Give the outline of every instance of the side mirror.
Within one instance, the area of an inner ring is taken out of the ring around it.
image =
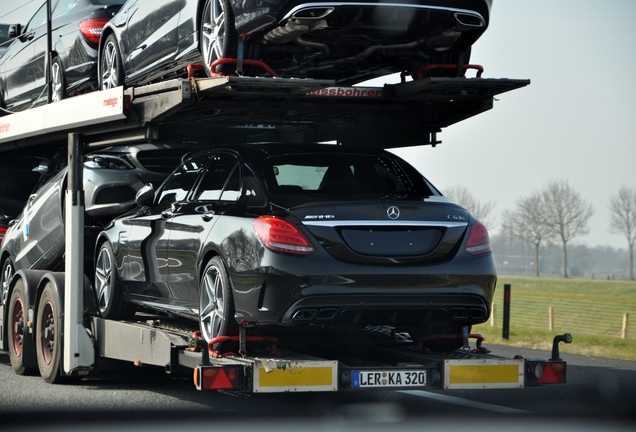
[[[46,159],[41,162],[35,170],[36,171],[40,174],[44,176],[49,176],[56,172],[58,169],[58,165],[56,161],[52,159]]]
[[[149,183],[145,185],[136,193],[135,200],[138,206],[142,207],[150,204],[154,198],[154,194],[155,192],[154,188],[152,184]]]
[[[14,39],[18,37],[22,34],[22,28],[21,24],[11,24],[9,28],[8,35],[10,39]]]

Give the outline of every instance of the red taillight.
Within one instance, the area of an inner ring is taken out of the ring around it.
[[[198,366],[194,371],[194,375],[193,377],[195,385],[198,390],[242,390],[242,368],[238,366],[224,366],[220,367],[206,366]]]
[[[1,246],[2,242],[7,230],[7,227],[5,226],[0,226],[0,244]]]
[[[480,254],[485,253],[491,251],[491,247],[488,232],[486,228],[481,222],[477,221],[470,229],[469,237],[466,245],[465,252],[472,254]]]
[[[81,21],[79,25],[80,31],[85,38],[89,43],[97,44],[99,43],[103,28],[109,20],[108,18],[97,18],[93,19],[89,19]]]
[[[254,222],[254,227],[260,239],[267,248],[276,251],[305,255],[315,252],[315,249],[303,233],[296,227],[292,224],[282,219],[271,216],[260,216]]]
[[[527,385],[559,384],[566,383],[566,374],[567,366],[564,361],[553,361],[531,360],[525,360],[526,367]]]

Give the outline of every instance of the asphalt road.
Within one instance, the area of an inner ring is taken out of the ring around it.
[[[85,429],[90,426],[91,430],[163,430],[210,425],[227,426],[234,430],[282,430],[302,428],[303,432],[311,430],[386,430],[395,426],[400,430],[421,429],[422,422],[433,427],[467,428],[471,430],[494,430],[512,427],[523,430],[568,430],[632,430],[636,422],[636,362],[624,361],[567,354],[567,347],[562,345],[561,357],[568,362],[568,384],[507,390],[469,390],[349,392],[331,393],[298,393],[240,396],[224,393],[196,391],[190,379],[173,377],[157,370],[133,368],[128,372],[117,372],[67,385],[49,385],[38,376],[18,376],[12,371],[7,353],[0,353],[0,431],[10,426],[29,426],[28,430]],[[508,357],[518,354],[528,358],[550,358],[549,352],[501,346],[489,346],[493,354]]]

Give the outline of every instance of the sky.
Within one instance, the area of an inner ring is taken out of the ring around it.
[[[425,146],[398,151],[441,190],[457,185],[464,185],[478,201],[495,202],[496,226],[489,231],[496,234],[501,223],[503,210],[516,208],[518,200],[544,188],[549,181],[564,180],[595,210],[589,224],[589,234],[575,238],[571,244],[628,248],[625,236],[609,233],[609,203],[623,185],[636,189],[636,26],[633,22],[636,12],[636,0],[494,0],[489,28],[472,48],[471,63],[484,66],[484,78],[531,79],[530,86],[498,95],[492,110],[446,128],[437,136],[443,142],[435,148]]]
[[[478,201],[495,203],[496,222],[490,233],[497,235],[504,209],[514,210],[519,199],[543,189],[551,181],[564,180],[595,210],[589,225],[589,234],[575,238],[571,244],[627,248],[625,236],[609,233],[609,203],[623,185],[636,189],[636,28],[633,22],[636,12],[636,0],[494,0],[489,29],[473,46],[471,63],[483,65],[485,78],[531,79],[530,86],[499,95],[492,110],[446,128],[437,136],[443,142],[435,148],[426,146],[397,150],[398,154],[405,157],[441,190],[459,185],[465,186]],[[25,22],[39,1],[20,0],[21,7],[3,0],[0,5],[0,22]]]

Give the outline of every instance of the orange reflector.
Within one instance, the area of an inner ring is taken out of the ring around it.
[[[239,366],[224,366],[220,367],[212,366],[198,366],[194,372],[194,378],[195,384],[198,390],[242,390],[242,368]]]

